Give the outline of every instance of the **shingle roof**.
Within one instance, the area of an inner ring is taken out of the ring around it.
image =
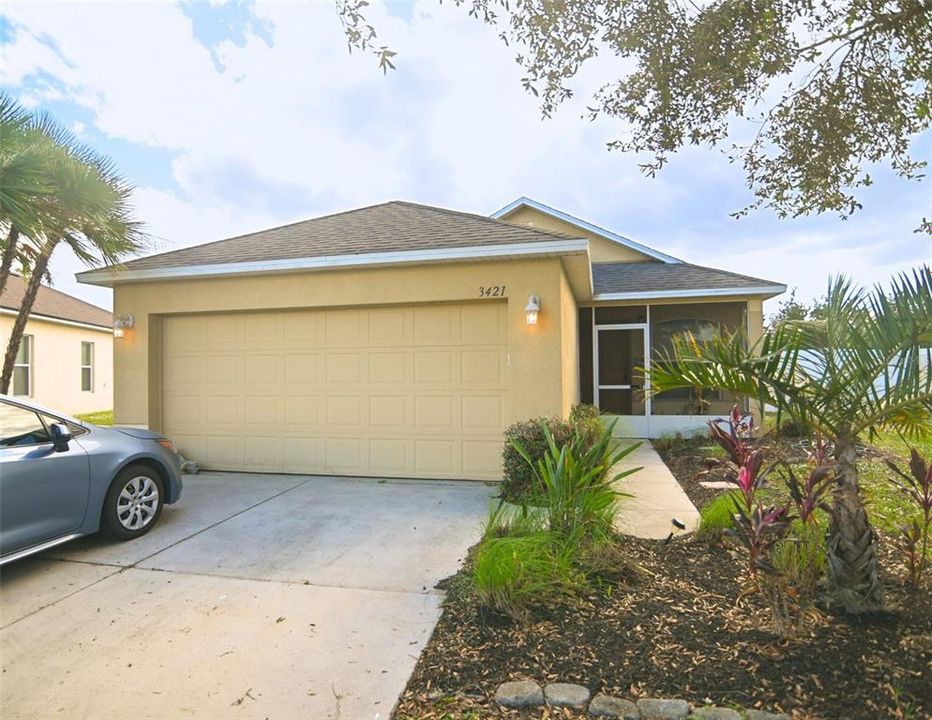
[[[477,215],[399,201],[386,203],[316,218],[253,233],[129,261],[123,267],[136,270],[232,263],[388,252],[541,242],[567,239],[572,236],[514,225]]]
[[[595,294],[682,291],[711,289],[720,290],[751,288],[772,288],[775,295],[786,289],[784,285],[763,279],[686,263],[671,264],[656,262],[639,262],[635,263],[612,263],[596,264],[592,265],[594,290]]]
[[[113,316],[110,312],[42,284],[38,292],[31,314],[94,325],[109,329],[113,323]],[[11,275],[0,299],[0,308],[19,311],[26,289],[26,282],[19,276]]]

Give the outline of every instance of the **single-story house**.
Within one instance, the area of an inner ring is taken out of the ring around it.
[[[68,414],[79,414],[111,409],[113,405],[113,318],[110,312],[42,284],[39,290],[18,349],[9,394],[25,398]],[[0,299],[0,344],[5,352],[26,288],[26,282],[18,275],[11,275]]]
[[[545,415],[567,415],[574,402],[591,402],[619,419],[619,433],[645,437],[702,425],[704,415],[726,413],[733,400],[711,393],[678,392],[647,398],[638,370],[677,333],[688,329],[700,335],[712,327],[743,328],[753,340],[762,330],[762,301],[785,291],[783,284],[690,264],[524,197],[488,217],[399,201],[362,208],[144,258],[77,275],[82,282],[113,287],[116,315],[133,321],[115,345],[115,422],[148,426],[172,436],[184,454],[213,469],[401,477],[499,479],[503,428],[512,422]]]

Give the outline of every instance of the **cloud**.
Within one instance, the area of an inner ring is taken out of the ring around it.
[[[605,144],[624,130],[612,121],[582,119],[590,95],[619,65],[614,55],[598,56],[574,81],[577,99],[560,108],[552,119],[542,120],[536,100],[521,89],[522,70],[493,30],[450,4],[418,2],[408,11],[374,2],[369,12],[382,40],[398,51],[398,69],[383,77],[371,55],[349,52],[332,3],[219,4],[48,4],[6,2],[2,9],[8,20],[0,47],[0,83],[28,103],[62,111],[130,173],[139,188],[133,201],[160,249],[189,245],[343,209],[399,198],[485,213],[525,194],[676,255],[753,275],[793,281],[804,297],[821,292],[828,273],[851,268],[864,281],[930,255],[912,231],[929,199],[927,190],[880,178],[867,211],[846,224],[829,217],[780,222],[765,210],[739,222],[727,215],[750,201],[741,171],[716,152],[688,148],[656,179],[645,178],[637,167],[643,158],[606,151]],[[54,266],[60,288],[102,301],[103,293],[74,284],[75,259],[63,255]]]

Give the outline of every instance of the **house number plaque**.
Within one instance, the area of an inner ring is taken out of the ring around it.
[[[496,285],[497,286],[479,286],[479,297],[504,297],[506,288],[504,285],[500,286]]]

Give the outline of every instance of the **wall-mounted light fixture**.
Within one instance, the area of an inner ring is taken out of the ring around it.
[[[525,308],[527,325],[533,326],[538,324],[538,316],[540,309],[540,299],[536,294],[531,294],[528,299],[528,303]]]
[[[113,334],[115,338],[123,338],[125,334],[125,329],[134,327],[134,318],[132,314],[128,314],[126,315],[119,316],[114,320],[113,327]]]

